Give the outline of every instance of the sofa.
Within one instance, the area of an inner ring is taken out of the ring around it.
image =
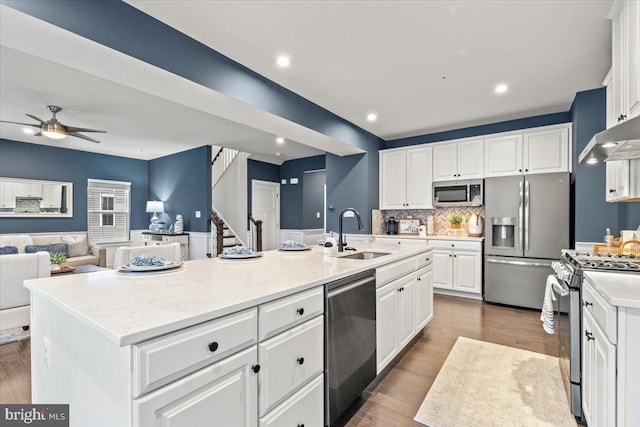
[[[0,331],[19,327],[27,328],[30,323],[30,294],[23,284],[24,280],[50,276],[49,252],[38,252],[36,253],[25,253],[0,256]]]
[[[65,264],[73,267],[81,265],[96,265],[102,267],[106,267],[106,249],[97,247],[90,239],[87,232],[81,233],[32,234],[10,234],[0,235],[0,247],[16,247],[18,254],[41,251],[54,252],[60,252],[66,250],[67,260]]]

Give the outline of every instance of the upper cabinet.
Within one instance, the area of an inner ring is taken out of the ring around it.
[[[401,149],[381,151],[379,160],[380,168],[379,178],[380,182],[380,209],[432,209],[432,147],[421,147],[421,148]]]
[[[485,177],[493,177],[514,175],[562,172],[569,172],[569,138],[570,126],[562,126],[558,127],[544,128],[516,134],[492,137],[485,140]]]
[[[434,147],[434,166],[433,181],[448,181],[462,179],[477,179],[483,177],[484,159],[484,152],[483,139],[441,144]]]
[[[613,6],[610,15],[612,22],[612,61],[611,80],[609,88],[612,93],[608,107],[615,118],[615,123],[622,121],[640,114],[640,1],[617,1]]]

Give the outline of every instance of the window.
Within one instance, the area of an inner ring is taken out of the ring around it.
[[[114,242],[129,241],[130,223],[130,182],[109,181],[89,179],[87,191],[88,221],[88,229],[90,236],[95,243]]]

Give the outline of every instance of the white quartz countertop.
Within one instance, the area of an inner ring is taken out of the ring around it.
[[[445,235],[427,235],[426,237],[422,237],[417,235],[409,235],[401,234],[393,235],[384,234],[380,235],[374,235],[375,238],[403,239],[430,240],[460,240],[479,241],[483,241],[484,237],[463,236]]]
[[[587,280],[604,299],[610,304],[614,306],[634,308],[640,308],[640,274],[632,273],[621,273],[603,272],[587,271],[583,274]]]
[[[250,260],[225,260],[218,258],[186,261],[184,270],[145,276],[121,275],[112,270],[83,274],[71,274],[25,281],[25,286],[35,294],[53,302],[60,308],[118,345],[124,346],[136,343],[317,286],[430,250],[426,243],[390,249],[386,244],[359,243],[355,245],[359,251],[374,250],[391,254],[369,260],[357,260],[323,255],[322,247],[316,246],[311,251],[297,252],[267,251],[263,257]]]

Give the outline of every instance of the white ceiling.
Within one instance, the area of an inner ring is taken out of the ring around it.
[[[495,1],[162,1],[130,0],[130,4],[185,33],[285,87],[385,139],[568,110],[576,92],[600,86],[611,62],[610,22],[606,19],[612,0]],[[275,57],[282,53],[291,55],[292,65],[284,70],[275,66]],[[509,83],[509,93],[499,96],[492,90],[497,83]],[[379,113],[378,122],[368,123],[364,117],[371,111]]]

